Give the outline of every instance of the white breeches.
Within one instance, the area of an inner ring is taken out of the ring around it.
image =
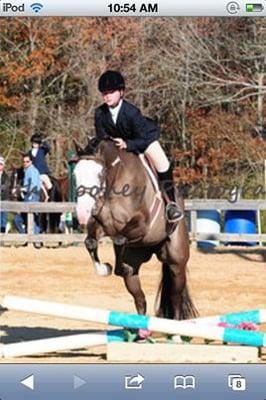
[[[169,169],[170,165],[170,163],[164,151],[159,142],[160,141],[153,141],[147,148],[144,153],[148,158],[150,158],[154,166],[159,173],[165,172]]]
[[[45,187],[48,191],[49,190],[52,188],[52,184],[50,179],[48,175],[46,174],[41,174],[40,176],[41,182]]]

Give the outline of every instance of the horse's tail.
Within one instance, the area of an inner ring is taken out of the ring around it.
[[[176,315],[175,310],[173,306],[173,296],[177,296],[174,292],[173,283],[173,279],[169,265],[167,263],[163,263],[162,268],[162,276],[161,280],[156,297],[156,316],[164,318],[174,319]],[[198,312],[189,294],[188,288],[186,284],[185,284],[180,295],[181,296],[179,308],[179,319],[185,319],[194,318],[198,316]]]
[[[51,195],[51,201],[60,202],[64,201],[63,200],[63,197],[61,191],[58,181],[56,178],[51,176],[50,178],[52,182]]]

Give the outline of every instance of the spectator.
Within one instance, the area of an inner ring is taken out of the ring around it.
[[[27,153],[32,156],[33,165],[36,167],[40,174],[41,181],[41,185],[43,192],[45,196],[45,201],[49,201],[49,197],[48,192],[52,187],[52,183],[49,177],[49,169],[47,163],[45,159],[46,155],[50,152],[50,146],[44,141],[42,139],[41,135],[35,133],[31,138],[31,142],[32,146],[31,150]]]
[[[40,202],[40,191],[41,183],[39,171],[35,167],[33,164],[31,155],[26,153],[23,157],[24,174],[23,185],[21,189],[21,194],[24,202]],[[17,214],[14,220],[14,223],[19,233],[26,233],[26,221],[24,216],[20,214]],[[35,213],[34,216],[34,234],[40,234],[39,215]],[[41,243],[36,242],[34,245],[35,248],[41,248]]]
[[[0,155],[0,202],[4,201],[9,199],[9,195],[10,183],[9,178],[7,174],[4,169],[5,167],[5,162],[4,158]],[[0,214],[0,225],[1,233],[5,233],[7,224],[7,212],[1,211]]]

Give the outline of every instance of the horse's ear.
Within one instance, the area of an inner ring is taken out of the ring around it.
[[[101,140],[95,137],[88,139],[88,143],[85,149],[86,154],[95,154],[96,151],[98,146],[101,141]]]
[[[75,139],[73,139],[73,141],[75,148],[76,152],[78,155],[84,153],[84,152],[83,148],[79,145]]]

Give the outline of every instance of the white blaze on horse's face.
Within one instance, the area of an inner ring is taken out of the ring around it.
[[[93,160],[80,160],[77,164],[75,168],[74,173],[76,179],[77,195],[77,214],[78,220],[81,225],[86,225],[92,213],[92,210],[95,204],[97,196],[99,193],[101,185],[100,179],[100,175],[104,167],[99,163]]]

